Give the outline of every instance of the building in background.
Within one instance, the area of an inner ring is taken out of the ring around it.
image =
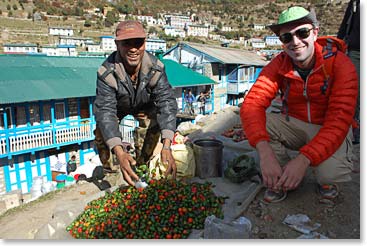
[[[50,27],[48,28],[49,32],[50,35],[61,36],[72,36],[74,35],[74,31],[73,28],[69,27]]]
[[[227,104],[232,105],[237,105],[242,96],[245,91],[250,89],[258,76],[263,67],[268,63],[265,59],[254,52],[238,49],[186,42],[180,42],[166,52],[162,57],[173,60],[199,73],[208,77],[216,82],[211,92],[214,99],[212,108],[207,111],[218,111],[224,108]],[[193,91],[196,96],[201,91]]]
[[[7,54],[34,54],[38,53],[38,48],[36,44],[5,44],[3,45],[4,53]]]
[[[165,52],[167,50],[167,46],[166,41],[161,39],[147,38],[146,41],[146,45],[145,49],[153,54],[155,53],[153,52],[160,51],[158,50]]]
[[[105,58],[56,57],[36,56],[0,55],[0,66],[1,72],[0,83],[0,180],[1,194],[15,190],[20,190],[24,193],[30,192],[33,178],[39,176],[45,176],[50,182],[53,177],[53,172],[58,171],[62,172],[72,153],[76,153],[79,166],[84,164],[90,158],[96,155],[93,145],[95,124],[92,108],[96,87],[96,71]]]

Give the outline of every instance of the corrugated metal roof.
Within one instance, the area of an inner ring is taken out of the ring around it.
[[[216,83],[215,81],[192,70],[172,60],[166,59],[162,59],[160,60],[164,63],[167,76],[168,80],[172,86],[173,87],[183,87],[190,86],[207,85]]]
[[[105,58],[103,57],[94,58],[74,57],[59,57],[37,56],[7,55],[0,55],[0,69],[1,73],[0,80],[0,104],[15,103],[31,101],[58,99],[66,98],[94,96],[96,88],[96,73],[98,68]]]
[[[0,104],[16,103],[32,101],[82,97],[95,96],[96,88],[96,73],[99,67],[106,58],[104,57],[59,57],[15,55],[0,55],[0,69],[1,73],[0,80]],[[173,87],[180,87],[211,84],[216,83],[209,78],[191,70],[180,64],[171,60],[163,59],[162,61],[165,65],[168,79]]]
[[[246,65],[265,66],[268,62],[262,57],[258,55],[254,52],[245,50],[231,48],[215,46],[204,44],[191,43],[187,42],[182,42],[183,45],[186,45],[208,55],[218,60],[224,64],[235,64]]]

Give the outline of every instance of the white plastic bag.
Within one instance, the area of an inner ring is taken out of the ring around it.
[[[204,235],[204,239],[249,239],[251,235],[252,225],[250,220],[245,217],[240,217],[234,221],[228,222],[218,218],[213,215],[210,216],[205,219]]]

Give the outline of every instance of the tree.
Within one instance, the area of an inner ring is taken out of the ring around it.
[[[15,4],[13,4],[13,10],[17,10],[18,8],[19,7]]]
[[[157,29],[153,26],[149,27],[148,33],[157,33]]]
[[[222,22],[218,21],[217,27],[220,31],[221,30],[223,26]]]
[[[91,21],[87,19],[86,21],[85,19],[84,26],[87,27],[91,27]]]
[[[77,16],[82,16],[83,14],[83,9],[82,9],[78,7],[75,8],[75,13],[73,13]]]
[[[118,18],[118,13],[114,10],[110,11],[108,11],[107,16],[106,14],[105,25],[107,27],[111,27],[114,23],[118,21],[119,17]]]

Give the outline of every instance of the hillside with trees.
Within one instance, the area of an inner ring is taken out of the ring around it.
[[[241,36],[246,38],[261,37],[272,33],[267,29],[263,30],[255,30],[249,27],[253,24],[263,24],[268,25],[277,21],[277,17],[282,10],[291,5],[300,5],[307,8],[314,8],[321,26],[320,35],[332,35],[336,34],[344,13],[348,0],[312,0],[306,1],[296,0],[292,1],[280,0],[190,0],[181,1],[161,0],[32,0],[0,0],[0,29],[2,33],[0,43],[6,42],[7,33],[17,32],[34,33],[47,29],[49,25],[71,26],[77,30],[77,35],[83,36],[96,37],[100,35],[113,35],[115,25],[119,20],[119,14],[126,15],[126,18],[133,18],[132,15],[148,15],[158,18],[167,13],[176,13],[192,16],[198,24],[212,24],[218,27],[215,33],[222,35],[229,39],[236,39]],[[159,37],[171,42],[177,42],[176,38],[167,37],[158,27],[147,27],[147,31],[158,33]],[[40,34],[37,38],[37,43],[44,44],[50,42]],[[33,23],[28,25],[16,24],[18,18],[21,23],[24,19],[33,20]],[[223,26],[233,27],[234,31],[228,32],[221,32],[219,28]],[[107,9],[105,17],[89,12],[94,9],[99,10],[101,14]],[[35,13],[39,15],[41,19],[38,23],[34,22]],[[198,40],[194,37],[188,37],[189,41],[196,41],[207,42],[204,40]],[[15,19],[5,20],[1,17],[10,17]]]

